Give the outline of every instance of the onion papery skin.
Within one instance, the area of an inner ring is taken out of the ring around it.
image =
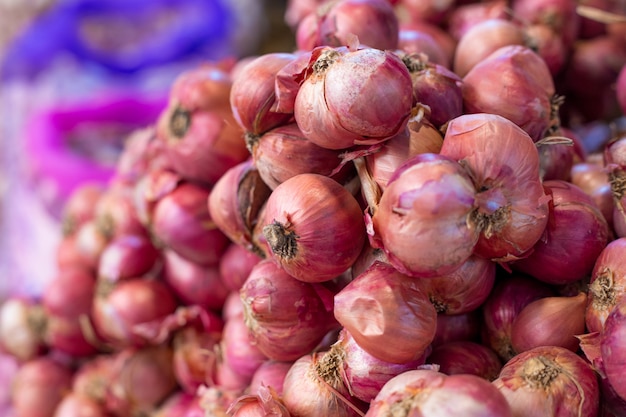
[[[149,238],[143,235],[121,235],[114,238],[110,241],[104,249],[100,257],[97,274],[99,279],[114,282],[120,280],[136,278],[141,277],[152,270],[160,259],[160,252]]]
[[[195,263],[181,256],[173,250],[164,249],[163,252],[163,264],[162,279],[168,286],[182,303],[188,305],[199,305],[205,308],[215,311],[219,311],[222,307],[230,291],[222,280],[219,268],[218,266],[206,266]]]
[[[552,346],[541,346],[518,354],[504,365],[499,376],[493,383],[507,399],[515,417],[534,415],[543,415],[563,417],[570,416],[585,416],[594,417],[598,415],[599,405],[599,387],[596,374],[587,361],[576,354],[565,348]]]
[[[11,390],[11,402],[16,417],[52,417],[56,408],[71,387],[72,371],[70,367],[48,356],[40,356],[21,365],[14,377]]]
[[[417,155],[407,160],[395,173],[388,183],[387,187],[371,220],[373,229],[370,233],[370,241],[373,246],[383,249],[390,264],[404,274],[416,277],[433,277],[449,273],[460,267],[471,255],[478,238],[479,231],[470,225],[469,218],[473,209],[475,192],[471,179],[457,162],[441,155],[428,153]],[[431,244],[435,240],[441,243],[436,248]]]
[[[620,301],[626,291],[626,270],[622,263],[626,254],[626,238],[618,238],[608,243],[607,245],[599,255],[592,271],[589,286],[587,308],[585,315],[586,327],[589,332],[601,332],[604,327],[607,318],[610,313]]]
[[[140,324],[156,321],[164,318],[175,311],[177,304],[173,294],[165,284],[159,281],[144,279],[135,279],[118,283],[110,290],[102,292],[97,288],[92,307],[92,316],[94,328],[99,335],[112,344],[123,347],[136,345],[142,346],[147,343],[146,339],[134,331],[134,327]]]
[[[337,342],[330,348],[336,350],[341,361],[339,366],[343,367],[344,382],[350,393],[355,397],[367,403],[371,402],[386,382],[390,379],[406,371],[416,369],[425,362],[428,350],[419,358],[415,360],[400,364],[387,362],[379,359],[371,355],[359,346],[346,329],[342,329]]]
[[[78,365],[77,369],[73,377],[71,391],[77,394],[91,399],[101,405],[105,402],[107,388],[111,380],[114,364],[116,359],[116,355],[107,353],[104,353],[93,356],[90,360]]]
[[[350,334],[358,345],[371,355],[383,361],[400,364],[416,360],[423,354],[433,340],[436,329],[436,311],[426,294],[421,291],[414,278],[404,275],[387,264],[376,262],[335,295],[334,304],[334,316]]]
[[[255,266],[239,292],[244,306],[245,322],[249,329],[253,342],[268,358],[281,361],[293,361],[311,352],[331,329],[338,327],[333,315],[333,293],[320,284],[303,282],[291,276],[283,269],[270,260],[264,260]]]
[[[428,59],[428,61],[449,68],[451,62],[451,58],[447,50],[445,50],[439,39],[431,34],[416,27],[412,27],[407,25],[402,25],[399,30],[398,49],[407,53],[423,53]]]
[[[490,295],[481,308],[483,320],[482,336],[483,344],[493,349],[505,362],[511,359],[516,353],[513,348],[511,340],[513,323],[525,306],[538,299],[556,295],[553,287],[526,275],[515,273],[510,276],[503,276],[497,279],[496,283]]]
[[[284,405],[278,394],[270,388],[263,386],[256,393],[243,395],[232,402],[227,411],[227,415],[234,417],[274,416],[275,417],[290,417],[290,413]]]
[[[487,113],[496,114],[508,119],[523,129],[535,141],[542,139],[550,129],[560,126],[558,120],[554,120],[553,103],[555,88],[552,75],[543,58],[526,46],[518,45],[500,47],[471,68],[463,78],[462,88],[465,113]]]
[[[319,146],[330,149],[346,149],[354,145],[369,145],[383,142],[401,131],[405,126],[410,114],[413,100],[410,75],[407,68],[393,52],[369,48],[357,49],[352,51],[341,48],[320,47],[313,50],[312,57],[312,72],[299,87],[294,104],[294,114],[296,122],[306,137]]]
[[[610,386],[619,397],[626,402],[626,391],[623,380],[623,366],[625,362],[624,356],[626,335],[624,333],[626,328],[624,322],[626,315],[626,303],[622,297],[611,311],[605,322],[604,328],[601,334],[600,344],[601,356],[603,364],[604,372]]]
[[[496,264],[488,259],[472,256],[459,267],[459,268],[448,274],[437,277],[415,280],[418,286],[429,298],[435,307],[438,314],[451,314],[451,315],[468,313],[480,307],[488,297],[495,283],[496,271]]]
[[[358,403],[358,401],[350,397],[349,393],[342,380],[339,369],[336,365],[338,359],[336,353],[331,351],[324,351],[305,355],[295,361],[286,375],[284,382],[282,399],[291,416],[296,417],[356,417],[363,414],[356,411],[348,405]]]
[[[174,375],[177,382],[183,391],[189,394],[195,394],[201,386],[206,385],[209,380],[214,377],[217,350],[221,333],[205,331],[189,326],[179,330],[173,335],[171,344],[172,348],[172,366]]]
[[[461,415],[469,417],[488,416],[508,417],[512,416],[510,408],[504,396],[497,391],[490,382],[483,378],[471,374],[449,376],[431,369],[419,369],[405,372],[389,380],[372,402],[368,411],[364,416],[371,417],[386,415],[405,415],[442,416]]]
[[[560,33],[556,31],[547,23],[535,23],[524,28],[524,33],[527,39],[525,45],[529,46],[539,54],[545,61],[553,77],[557,78],[562,73],[563,69],[568,61],[568,57],[569,49],[566,45],[564,40]]]
[[[497,378],[503,365],[501,360],[497,354],[490,348],[480,343],[469,341],[457,341],[447,343],[434,347],[430,355],[426,358],[426,362],[430,364],[435,364],[439,366],[439,372],[449,375],[464,374],[469,374],[478,376],[490,381]]]
[[[388,0],[339,0],[341,1],[328,2],[317,10],[317,40],[308,47],[329,46],[338,47],[348,44],[352,36],[358,37],[360,43],[368,47],[383,50],[391,50],[397,48],[399,33],[399,21],[393,7]]]
[[[511,341],[514,350],[519,353],[541,346],[559,346],[575,352],[579,349],[579,341],[575,336],[585,333],[585,309],[587,301],[587,294],[582,292],[575,296],[568,296],[546,297],[533,301],[523,308],[513,322]]]
[[[95,222],[100,232],[109,240],[116,236],[123,235],[139,235],[148,233],[138,214],[135,203],[134,187],[121,184],[112,183],[104,192],[94,208],[95,214],[93,221]]]
[[[151,230],[154,237],[160,243],[161,247],[173,250],[190,261],[203,265],[218,265],[220,257],[230,243],[227,237],[216,225],[212,219],[207,205],[207,201],[211,190],[188,181],[180,184],[171,192],[162,198],[156,203],[151,224]]]
[[[409,21],[400,19],[400,33],[398,49],[408,53],[424,52],[429,57],[429,61],[451,69],[454,52],[457,42],[447,30],[436,24],[424,21]],[[418,34],[423,34],[434,40],[438,47],[436,52],[422,46],[418,45],[419,49],[413,49],[411,45],[410,35],[409,34],[408,45],[403,41],[403,31],[414,32]],[[442,61],[440,62],[434,57],[430,55],[433,51],[436,56],[441,56]]]
[[[307,139],[302,133],[297,124],[291,123],[276,127],[252,141],[251,152],[256,167],[263,181],[273,190],[282,182],[296,175],[306,173],[313,173],[332,177],[334,170],[338,168],[341,162],[341,151],[322,148]]]
[[[586,277],[591,273],[597,258],[608,242],[609,236],[609,228],[604,217],[593,200],[578,187],[569,182],[561,180],[552,180],[543,182],[547,194],[552,195],[552,203],[550,207],[549,221],[543,236],[535,245],[531,254],[524,258],[511,264],[513,268],[550,284],[559,285],[573,283]]]
[[[254,229],[259,219],[259,215],[261,210],[272,191],[262,180],[252,160],[248,159],[227,171],[212,188],[208,198],[208,207],[211,218],[215,224],[233,243],[238,244],[253,252],[263,256],[264,252],[254,244],[253,233]]]
[[[233,115],[238,124],[247,134],[260,135],[278,126],[285,124],[292,118],[292,114],[270,111],[276,100],[275,91],[275,78],[278,71],[295,58],[295,54],[275,52],[263,54],[254,58],[242,67],[240,71],[234,76],[229,100]]]
[[[511,2],[512,13],[516,18],[529,24],[545,24],[561,36],[565,46],[569,48],[578,36],[580,25],[580,17],[576,10],[577,2],[573,0],[552,0],[548,1],[526,0],[515,0]]]
[[[361,208],[358,202],[350,192],[333,179],[319,174],[306,173],[295,176],[281,183],[269,196],[263,215],[262,230],[271,259],[293,277],[306,282],[322,282],[331,280],[343,273],[352,265],[359,255],[366,241],[366,230]]]
[[[510,261],[526,256],[541,237],[548,223],[550,198],[546,195],[539,176],[539,161],[538,152],[533,141],[527,133],[511,121],[499,115],[479,113],[463,115],[449,122],[441,151],[442,155],[457,161],[468,170],[476,191],[475,209],[470,217],[480,235],[473,252],[480,256],[497,261]]]
[[[512,45],[524,45],[525,41],[524,30],[522,26],[510,20],[503,18],[495,18],[478,22],[467,30],[459,40],[455,52],[453,66],[454,72],[460,77],[464,77],[469,71],[473,67],[501,47]]]

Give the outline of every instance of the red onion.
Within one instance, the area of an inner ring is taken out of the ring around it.
[[[85,222],[93,219],[95,215],[94,211],[94,207],[104,191],[102,184],[98,183],[91,183],[87,182],[77,186],[64,203],[62,217],[63,235],[71,235],[77,228]]]
[[[496,264],[488,259],[472,256],[458,268],[452,272],[441,276],[416,280],[417,287],[427,295],[437,312],[451,315],[468,313],[480,307],[488,297],[494,285],[496,273]]]
[[[606,220],[610,230],[612,230],[613,218],[613,211],[614,205],[612,192],[608,174],[602,165],[591,162],[580,162],[573,165],[571,171],[571,182],[580,188],[592,198]]]
[[[579,349],[579,341],[575,336],[585,333],[585,309],[587,302],[587,295],[583,291],[575,296],[565,296],[545,297],[531,302],[522,309],[514,320],[511,332],[511,341],[513,349],[519,353],[541,346],[559,346],[575,352]]]
[[[292,29],[297,27],[298,24],[304,17],[309,15],[316,10],[318,6],[330,0],[287,0],[284,19],[285,21]]]
[[[471,255],[478,238],[478,230],[472,227],[469,221],[473,207],[475,191],[470,178],[462,167],[450,158],[435,154],[420,154],[407,160],[403,166],[397,170],[390,180],[377,208],[372,218],[373,228],[370,238],[374,246],[383,248],[390,263],[404,274],[420,277],[432,277],[449,273],[460,267]],[[440,243],[436,246],[432,245],[433,239]]]
[[[496,417],[508,417],[513,416],[505,398],[490,382],[483,378],[469,374],[448,376],[440,372],[430,369],[419,369],[405,372],[388,381],[373,401],[365,417],[372,417],[386,415],[392,415],[399,410],[405,415],[420,415],[436,417],[443,416],[460,415],[468,417]]]
[[[360,408],[364,406],[357,400],[350,397],[349,392],[342,379],[340,368],[336,366],[338,360],[337,353],[333,350],[305,355],[295,361],[285,377],[282,398],[285,405],[292,416],[313,417],[354,417],[364,415]]]
[[[248,277],[253,267],[263,259],[261,257],[238,244],[231,244],[226,250],[220,259],[219,268],[221,279],[225,286],[231,291],[238,291]]]
[[[441,24],[449,13],[453,8],[455,4],[455,0],[442,0],[444,1],[430,0],[421,1],[419,0],[398,0],[397,8],[407,15],[408,20],[413,21],[424,21],[436,24]]]
[[[118,158],[115,172],[111,181],[131,186],[135,185],[140,181],[143,176],[148,175],[152,171],[165,169],[170,170],[174,170],[165,152],[166,146],[163,142],[157,138],[155,125],[151,125],[134,131],[126,137],[122,151]]]
[[[80,323],[83,317],[89,317],[91,313],[96,284],[93,274],[81,268],[60,270],[47,284],[42,297],[42,303],[47,319],[47,324],[45,332],[45,339],[48,346],[77,357],[93,355],[97,349],[85,336]]]
[[[498,19],[509,19],[510,15],[508,9],[508,3],[503,0],[489,0],[478,2],[472,2],[465,4],[461,4],[452,9],[447,19],[448,30],[451,36],[458,42],[468,30],[475,25],[485,20],[497,18]]]
[[[573,145],[564,143],[554,143],[539,146],[540,170],[541,179],[545,181],[556,180],[571,181],[571,172],[576,156],[576,150]]]
[[[234,76],[230,96],[230,104],[234,118],[247,134],[260,135],[273,128],[282,125],[290,120],[292,115],[288,113],[280,113],[270,110],[275,102],[275,78],[278,71],[288,63],[296,59],[293,53],[267,53],[254,58],[248,63]]]
[[[383,361],[395,363],[406,363],[418,359],[424,352],[433,340],[436,329],[436,311],[426,294],[421,291],[414,278],[404,275],[385,263],[375,262],[372,266],[352,281],[335,296],[334,314],[336,318],[352,336],[357,344],[371,355]]]
[[[482,313],[479,308],[468,313],[452,315],[442,314],[437,314],[437,323],[435,336],[431,345],[435,347],[446,343],[460,341],[478,341],[482,324]]]
[[[229,293],[222,309],[222,316],[223,320],[227,320],[234,316],[243,315],[244,312],[243,303],[240,296],[239,290],[234,290]]]
[[[174,312],[177,306],[174,296],[165,284],[159,281],[144,279],[136,279],[120,282],[111,289],[99,288],[94,299],[92,315],[95,330],[105,339],[111,343],[123,346],[146,344],[145,339],[134,331],[134,327],[140,324],[159,320]]]
[[[263,216],[262,230],[271,259],[288,273],[297,279],[307,282],[321,282],[330,280],[340,275],[352,265],[360,253],[366,240],[366,233],[361,208],[353,195],[333,179],[319,174],[304,173],[295,176],[281,183],[268,198]]]
[[[181,73],[175,81],[170,91],[170,101],[168,106],[162,113],[157,123],[157,135],[166,144],[165,152],[173,168],[186,179],[212,184],[217,181],[225,171],[246,159],[249,155],[243,140],[243,131],[234,118],[230,105],[230,94],[232,82],[229,71],[216,65],[206,64]]]
[[[73,392],[64,396],[58,405],[53,415],[55,417],[108,417],[109,415],[103,406],[88,397]]]
[[[243,395],[234,401],[227,410],[228,416],[239,417],[272,416],[279,417],[290,417],[290,414],[277,393],[270,388],[263,386],[254,394]]]
[[[214,376],[217,352],[217,348],[221,334],[217,332],[213,332],[191,326],[188,326],[175,333],[172,339],[172,347],[173,355],[172,360],[173,371],[176,381],[184,392],[191,394],[195,394],[200,386],[204,385]]]
[[[548,224],[541,239],[534,245],[532,253],[523,259],[512,263],[512,267],[550,284],[568,284],[582,279],[590,274],[598,256],[607,244],[609,236],[608,225],[604,217],[593,200],[578,187],[568,182],[560,180],[543,181],[546,193],[552,196],[552,200]]]
[[[440,127],[450,120],[461,115],[463,111],[463,102],[461,86],[461,78],[452,71],[441,65],[431,63],[421,54],[400,54],[411,75],[415,100],[414,104],[418,106],[426,106],[428,110],[426,118],[436,127]],[[409,124],[414,121],[410,119]]]
[[[74,266],[81,266],[90,270],[97,271],[101,255],[107,246],[110,240],[110,236],[95,220],[91,220],[84,223],[76,230],[74,238],[69,237],[68,245],[63,253],[58,252],[58,259],[59,265]]]
[[[206,266],[195,263],[181,256],[174,251],[165,249],[163,252],[163,280],[173,292],[179,300],[188,305],[199,305],[205,308],[217,311],[222,308],[229,291],[222,279],[218,266]]]
[[[84,268],[91,271],[96,271],[99,258],[93,259],[87,254],[83,253],[79,245],[78,233],[63,236],[57,243],[55,250],[55,256],[56,266],[61,269],[70,268]],[[103,239],[103,244],[106,245],[107,241]],[[98,249],[103,251],[103,247]],[[83,224],[79,227],[82,228]]]
[[[328,331],[337,326],[333,313],[333,293],[320,284],[313,284],[297,280],[270,260],[263,260],[255,266],[240,291],[245,311],[245,319],[255,345],[268,357],[275,360],[288,361],[295,360],[312,351],[321,341]]]
[[[101,405],[105,403],[107,389],[110,383],[116,357],[114,354],[100,354],[92,357],[87,361],[80,364],[74,375],[72,383],[72,392],[83,397],[87,397]]]
[[[573,0],[513,0],[511,4],[513,16],[521,21],[531,24],[545,24],[561,36],[566,47],[569,48],[578,37],[580,22],[580,17],[576,11],[577,2]]]
[[[457,341],[442,344],[433,348],[431,354],[426,358],[426,362],[430,364],[435,364],[439,366],[439,372],[449,375],[464,374],[469,374],[478,376],[490,381],[497,378],[502,367],[502,363],[498,355],[490,348],[484,345],[470,341]]]
[[[245,378],[249,383],[260,365],[268,359],[261,346],[257,344],[255,339],[254,334],[250,333],[246,316],[240,316],[232,317],[226,320],[221,342],[220,341],[222,359],[231,367],[233,371]]]
[[[624,333],[624,322],[626,315],[626,304],[622,296],[607,317],[601,335],[600,347],[602,360],[605,374],[610,386],[623,401],[626,401],[626,390],[623,383],[623,376],[622,367],[624,363],[624,342],[625,338]]]
[[[565,348],[553,346],[541,346],[519,354],[513,358],[504,365],[498,378],[493,381],[493,385],[500,390],[510,404],[514,416],[545,415],[562,417],[569,416],[585,416],[594,417],[598,415],[599,405],[599,388],[596,374],[588,363],[578,355]]]
[[[14,378],[11,391],[12,404],[16,417],[53,417],[56,408],[71,387],[72,372],[69,367],[47,356],[42,356],[24,363],[19,368]]]
[[[109,186],[98,201],[95,210],[95,220],[102,233],[109,239],[115,236],[124,234],[139,235],[147,233],[144,225],[138,216],[135,203],[134,189],[129,186],[120,185],[116,186]]]
[[[149,238],[144,235],[119,235],[108,242],[101,254],[98,266],[98,278],[112,282],[126,279],[142,277],[150,272],[155,266],[160,258],[160,253]]]
[[[163,403],[159,405],[157,410],[153,413],[151,417],[191,417],[189,411],[193,403],[197,402],[195,393],[191,394],[183,391],[176,391],[167,398]]]
[[[8,354],[21,362],[28,361],[35,358],[45,351],[45,346],[43,338],[47,319],[43,308],[40,302],[34,299],[12,296],[2,301],[0,305],[0,351]]]
[[[444,139],[441,155],[457,160],[467,169],[476,190],[474,209],[468,219],[481,234],[473,253],[487,258],[500,261],[510,261],[524,256],[542,236],[548,221],[549,198],[545,193],[539,177],[539,162],[538,153],[534,143],[525,131],[508,119],[495,114],[466,114],[449,122]]]
[[[423,54],[431,63],[440,65],[447,68],[451,67],[451,59],[450,57],[436,38],[430,34],[413,27],[404,26],[399,29],[398,49],[409,54],[415,54],[419,53]]]
[[[423,364],[429,350],[427,349],[421,357],[405,363],[392,363],[381,360],[371,355],[359,346],[354,339],[346,329],[342,329],[337,342],[331,346],[331,350],[336,351],[339,359],[338,365],[343,376],[345,385],[353,396],[367,403],[371,402],[386,382],[395,376],[403,372],[414,369]]]
[[[155,206],[151,225],[154,236],[164,247],[171,249],[190,261],[203,265],[217,265],[222,254],[230,243],[227,236],[218,229],[212,219],[207,205],[210,189],[188,182],[180,184],[171,192],[159,200]]]
[[[253,376],[248,389],[250,393],[258,393],[261,388],[264,387],[270,388],[280,396],[282,396],[285,376],[294,362],[286,362],[270,360],[266,360],[258,367]]]
[[[294,117],[305,137],[321,147],[332,149],[345,149],[357,144],[373,144],[382,142],[398,133],[404,128],[410,113],[412,104],[411,81],[408,69],[393,52],[369,48],[350,50],[340,47],[318,47],[312,51],[309,63],[302,72],[293,74],[294,79],[307,75],[300,84],[294,103]]]
[[[249,144],[255,165],[262,179],[271,189],[275,189],[279,184],[296,175],[304,173],[314,173],[330,177],[339,166],[341,161],[341,151],[322,148],[305,138],[297,124],[291,123],[276,127],[260,136],[250,140]]]
[[[116,352],[111,377],[107,390],[106,407],[115,415],[135,415],[148,414],[154,411],[157,407],[161,403],[173,393],[177,387],[172,365],[172,352],[170,348],[164,345],[139,349],[124,349]]]
[[[542,139],[550,130],[560,125],[557,115],[558,101],[555,97],[555,88],[552,75],[544,60],[529,48],[520,44],[500,47],[471,68],[463,78],[462,88],[465,113],[491,113],[505,117],[519,126],[535,141]]]
[[[250,251],[260,255],[264,252],[253,243],[253,231],[256,225],[260,211],[272,191],[262,180],[252,161],[248,160],[228,170],[213,187],[208,197],[208,207],[211,218],[215,224],[231,241],[244,247]]]
[[[403,50],[409,53],[417,53],[422,52],[426,54],[431,62],[441,65],[447,68],[451,68],[452,60],[457,42],[447,30],[439,25],[424,21],[403,21],[401,18],[398,49]],[[420,49],[412,49],[411,42],[412,33],[418,34],[417,45]],[[438,47],[436,52],[429,49],[430,43],[430,39],[433,39]],[[430,38],[425,41],[426,45],[419,41],[421,34]],[[403,39],[405,32],[408,32],[406,43]],[[441,56],[441,62],[435,57]]]
[[[348,45],[352,36],[356,36],[361,44],[365,46],[382,50],[389,50],[397,48],[398,42],[399,25],[398,18],[393,7],[388,0],[334,0],[318,8],[314,15],[317,17],[317,23],[313,26],[317,36],[313,43],[299,45],[300,49],[309,50],[319,46],[331,46],[335,47]]]
[[[526,38],[525,45],[530,47],[538,53],[544,60],[549,69],[551,74],[555,77],[559,76],[563,70],[568,59],[569,48],[567,47],[563,38],[560,33],[556,30],[548,23],[538,23],[524,27],[524,33]]]
[[[514,274],[510,276],[504,276],[497,281],[489,297],[482,307],[483,319],[483,343],[494,350],[505,361],[510,360],[516,353],[513,348],[511,340],[513,323],[523,308],[533,301],[541,298],[555,295],[553,288],[547,284],[521,274]]]
[[[503,17],[488,19],[476,23],[467,30],[458,41],[454,56],[453,66],[454,72],[459,76],[464,78],[471,68],[485,59],[491,54],[501,47],[512,45],[525,45],[525,36],[523,27]]]
[[[177,173],[169,169],[153,169],[147,172],[139,178],[133,189],[133,200],[137,216],[145,228],[149,229],[153,215],[154,207],[158,201],[171,192],[183,181],[182,177]]]
[[[626,270],[623,265],[623,260],[626,253],[626,238],[618,238],[608,243],[597,258],[591,274],[588,295],[587,311],[585,316],[587,329],[590,332],[601,332],[604,327],[607,317],[619,302],[626,289]]]

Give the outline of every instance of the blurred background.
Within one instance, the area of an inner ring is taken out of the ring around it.
[[[285,0],[0,0],[0,302],[9,294],[38,294],[54,266],[54,250],[61,236],[59,218],[65,200],[76,186],[87,181],[106,182],[112,172],[124,139],[131,131],[152,124],[166,103],[169,87],[178,74],[207,60],[237,59],[266,52],[292,50],[293,35],[284,22]]]

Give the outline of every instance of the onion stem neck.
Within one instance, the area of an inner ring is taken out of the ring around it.
[[[292,229],[275,220],[273,223],[266,225],[263,229],[263,233],[273,253],[278,256],[281,260],[288,261],[296,257],[297,253],[297,241],[298,237]]]
[[[529,386],[536,389],[548,389],[551,384],[559,375],[561,373],[557,365],[551,360],[543,356],[537,356],[527,361],[524,365],[523,375],[524,379]]]
[[[173,111],[170,118],[169,123],[169,127],[171,132],[175,138],[179,139],[183,138],[186,134],[190,126],[191,122],[191,113],[187,110],[179,106],[177,106]]]

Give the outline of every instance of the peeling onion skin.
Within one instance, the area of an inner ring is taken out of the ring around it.
[[[475,209],[472,215],[472,221],[481,234],[473,252],[478,255],[501,263],[525,257],[543,234],[548,222],[549,206],[550,197],[546,195],[540,179],[540,167],[538,151],[533,141],[527,133],[511,121],[496,114],[477,113],[462,115],[449,122],[440,154],[458,161],[467,169],[475,187],[476,193]]]
[[[540,415],[560,417],[597,417],[599,410],[599,386],[596,374],[588,362],[578,355],[564,348],[551,346],[541,346],[519,354],[506,363],[503,367],[498,378],[492,382],[507,399],[512,409],[514,417],[520,417],[532,415]]]
[[[356,198],[336,181],[320,174],[304,173],[295,176],[281,183],[269,196],[264,211],[262,225],[267,248],[270,258],[295,278],[307,282],[319,282],[330,281],[343,273],[356,261],[366,241],[366,231],[361,208]]]
[[[317,57],[310,66],[314,71],[300,86],[295,98],[294,111],[295,120],[305,136],[319,146],[331,149],[345,149],[355,145],[366,145],[384,142],[404,129],[410,114],[413,100],[411,77],[407,68],[393,52],[369,48],[357,49],[352,51],[341,48],[320,47],[313,51],[312,58]]]
[[[457,269],[471,256],[478,237],[479,230],[471,226],[469,218],[473,208],[475,191],[470,178],[460,165],[455,161],[442,155],[426,153],[411,158],[395,171],[382,195],[377,209],[371,219],[373,228],[370,232],[370,241],[373,246],[383,249],[390,264],[404,274],[416,277],[432,277],[444,275]],[[436,241],[439,245],[432,245]]]
[[[586,326],[589,332],[601,332],[609,315],[623,296],[626,290],[626,268],[623,266],[626,255],[626,238],[618,238],[608,243],[596,260],[591,276],[588,294],[587,307],[585,315]]]
[[[357,277],[334,296],[334,314],[337,321],[343,325],[361,348],[371,355],[383,361],[400,364],[416,360],[425,352],[434,338],[436,330],[436,311],[426,294],[421,291],[415,279],[399,272],[388,264],[377,261],[363,273]]]
[[[490,382],[483,378],[468,374],[449,376],[432,369],[418,369],[405,372],[388,381],[373,401],[364,417],[393,416],[427,416],[431,417],[448,416],[481,417],[512,417],[511,409],[506,400]]]

